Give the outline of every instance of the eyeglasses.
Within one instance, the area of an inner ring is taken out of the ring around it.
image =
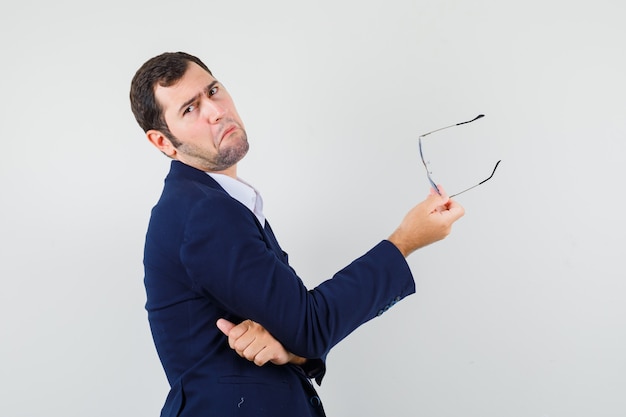
[[[430,132],[423,134],[419,136],[419,148],[421,159],[425,167],[428,179],[431,185],[436,191],[440,195],[442,194],[434,181],[431,176],[432,173],[429,169],[428,164],[425,159],[423,154],[422,145],[422,138],[423,138],[431,134],[442,130],[461,125],[471,123],[485,116],[481,114],[471,120],[455,124],[434,130]],[[486,182],[492,178],[501,160],[498,160],[490,176],[477,184],[464,190],[449,196],[451,198],[457,196],[478,186]]]

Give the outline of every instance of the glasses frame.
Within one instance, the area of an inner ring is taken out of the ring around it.
[[[474,119],[458,123],[437,129],[424,134],[420,135],[418,139],[420,156],[423,164],[426,170],[427,177],[429,181],[432,188],[440,195],[442,195],[437,185],[433,179],[427,163],[424,157],[422,146],[422,138],[423,138],[433,133],[453,127],[462,125],[470,123],[484,117],[484,114],[480,114],[474,118]],[[500,164],[501,160],[498,160],[496,163],[490,176],[476,184],[466,189],[451,195],[448,197],[452,198],[481,185],[491,179],[494,175],[499,164]]]

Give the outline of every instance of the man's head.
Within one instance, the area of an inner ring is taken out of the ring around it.
[[[194,56],[181,52],[162,54],[151,59],[142,65],[133,78],[130,92],[131,108],[137,121],[151,143],[168,156],[202,170],[215,172],[228,171],[247,153],[248,147],[246,132],[232,100],[225,88],[217,81],[204,63]]]

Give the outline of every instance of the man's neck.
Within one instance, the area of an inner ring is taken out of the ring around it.
[[[195,164],[194,161],[190,161],[184,160],[179,157],[173,158],[185,164],[205,172],[208,172],[218,174],[222,174],[230,177],[237,180],[237,164],[232,165],[224,170],[217,171],[213,170],[206,171],[203,167],[198,164]]]
[[[218,174],[222,174],[230,177],[234,179],[237,179],[237,164],[236,164],[224,170],[220,171],[210,171],[210,172]]]

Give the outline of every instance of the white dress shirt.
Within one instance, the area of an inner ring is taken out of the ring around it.
[[[253,187],[240,178],[234,179],[231,177],[223,174],[209,173],[207,172],[230,196],[237,200],[249,209],[257,218],[262,226],[263,228],[265,225],[265,218],[263,212],[263,200],[259,192]]]

